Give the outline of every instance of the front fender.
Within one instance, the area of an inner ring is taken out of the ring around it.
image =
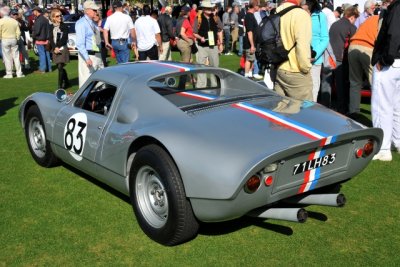
[[[53,138],[53,129],[54,125],[58,112],[62,107],[66,105],[66,102],[59,102],[54,94],[48,93],[36,93],[29,96],[21,103],[19,111],[19,120],[23,129],[25,126],[24,124],[27,111],[32,105],[36,105],[39,109],[43,120],[45,129],[47,134],[47,139],[52,142]]]

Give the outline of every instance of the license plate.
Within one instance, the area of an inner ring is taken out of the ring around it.
[[[293,175],[299,174],[308,171],[319,168],[325,166],[330,165],[334,163],[336,159],[336,153],[332,153],[332,154],[325,155],[325,156],[314,159],[300,163],[294,165],[293,171]]]

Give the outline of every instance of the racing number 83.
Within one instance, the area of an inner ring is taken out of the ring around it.
[[[80,155],[82,151],[84,143],[82,133],[86,127],[86,123],[80,121],[79,120],[77,126],[75,118],[71,118],[67,123],[67,127],[65,135],[65,141],[64,139],[66,149],[71,151],[72,149],[76,154]],[[77,133],[74,137],[74,132],[76,126],[79,128]]]

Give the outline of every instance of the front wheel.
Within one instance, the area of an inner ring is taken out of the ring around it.
[[[47,167],[51,167],[57,165],[58,161],[51,148],[49,142],[46,138],[46,134],[44,125],[42,117],[39,108],[36,106],[31,106],[28,110],[26,116],[24,127],[25,127],[25,133],[29,149],[33,158],[40,166]]]
[[[182,180],[174,162],[166,151],[157,145],[148,145],[139,150],[136,155],[130,171],[130,197],[136,217],[142,230],[152,239],[161,244],[171,246],[179,244],[189,240],[196,236],[199,226],[185,193]]]

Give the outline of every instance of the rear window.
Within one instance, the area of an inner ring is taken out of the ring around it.
[[[250,95],[266,94],[270,93],[266,87],[256,83],[241,76],[224,70],[216,70],[213,72],[209,71],[205,72],[182,72],[170,75],[155,78],[149,81],[148,86],[153,90],[167,99],[178,107],[188,106],[202,102],[208,101],[227,100],[231,98],[235,98]]]

